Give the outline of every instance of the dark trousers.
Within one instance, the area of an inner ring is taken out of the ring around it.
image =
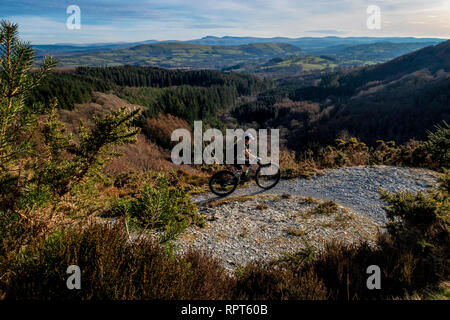
[[[236,169],[238,170],[242,170],[244,165],[247,166],[251,165],[250,164],[250,161],[247,159],[246,159],[244,164],[239,164],[237,160],[236,159],[234,164],[233,164]]]

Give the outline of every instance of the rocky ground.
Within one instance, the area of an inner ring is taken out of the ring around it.
[[[383,204],[379,198],[379,188],[395,192],[409,190],[414,192],[425,189],[434,185],[438,176],[436,172],[424,169],[383,166],[360,166],[356,167],[347,167],[335,169],[323,170],[322,174],[308,179],[283,180],[275,187],[266,192],[254,184],[237,190],[230,196],[243,195],[286,194],[317,198],[323,200],[332,200],[345,207],[365,215],[380,223],[385,223],[385,215],[382,208]],[[219,198],[211,193],[207,193],[193,198],[200,206],[204,203]]]
[[[352,243],[364,240],[373,241],[386,220],[378,192],[379,188],[394,191],[418,191],[430,187],[436,183],[437,174],[429,170],[380,166],[362,166],[327,170],[309,180],[301,179],[282,181],[274,188],[265,192],[254,185],[239,189],[229,197],[221,199],[209,193],[195,196],[194,201],[199,205],[199,212],[203,213],[207,220],[206,226],[202,228],[191,227],[178,237],[177,243],[182,251],[190,246],[208,251],[220,259],[229,270],[253,260],[269,260],[310,247],[320,250],[326,242],[335,240]]]

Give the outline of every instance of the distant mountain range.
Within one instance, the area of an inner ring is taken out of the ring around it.
[[[124,65],[155,66],[167,68],[206,69],[231,70],[241,72],[259,73],[262,75],[277,78],[311,72],[315,73],[337,67],[374,64],[387,61],[404,54],[418,50],[424,47],[441,43],[442,39],[386,38],[339,38],[335,37],[321,38],[301,38],[297,39],[283,38],[265,38],[208,37],[184,43],[175,41],[162,43],[151,40],[140,43],[128,43],[77,45],[64,44],[35,46],[37,53],[38,59],[48,54],[53,55],[58,58],[60,67],[89,66],[113,66]],[[275,58],[283,59],[274,63],[268,61]],[[299,45],[303,45],[308,49],[302,49]],[[262,42],[270,40],[276,42]],[[406,42],[414,40],[418,42]],[[236,43],[240,45],[230,45]]]
[[[222,37],[208,36],[200,39],[188,40],[185,41],[171,40],[160,41],[156,40],[149,40],[138,42],[97,43],[89,44],[73,44],[67,43],[43,45],[33,45],[39,55],[48,54],[66,54],[72,52],[76,52],[105,51],[116,49],[122,49],[144,44],[165,43],[181,42],[186,43],[209,45],[234,46],[257,43],[285,43],[294,45],[304,50],[312,50],[324,48],[332,46],[369,44],[382,42],[399,43],[431,43],[436,44],[447,39],[429,38],[399,37],[304,37],[296,38],[278,37],[268,38],[246,37],[236,37],[226,36]]]
[[[241,45],[246,44],[267,42],[278,43],[286,43],[294,45],[304,50],[312,50],[341,45],[356,45],[377,43],[382,42],[399,43],[432,43],[436,44],[447,39],[427,38],[401,37],[337,37],[333,36],[327,37],[307,37],[293,38],[279,37],[267,38],[245,37],[229,37],[231,36],[220,37],[208,36],[201,39],[186,41],[185,42],[200,44],[217,45]]]
[[[304,55],[306,52],[299,48],[290,44],[280,43],[258,43],[236,46],[207,45],[173,42],[168,43],[144,44],[126,48],[100,52],[96,51],[87,53],[81,53],[70,55],[60,56],[60,65],[65,67],[82,65],[89,66],[110,66],[125,65],[156,66],[168,68],[184,68],[219,69],[239,63],[247,63],[263,59],[267,60],[276,57],[282,57]]]

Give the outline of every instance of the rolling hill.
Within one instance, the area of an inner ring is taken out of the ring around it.
[[[276,57],[282,57],[305,54],[305,52],[297,47],[289,44],[277,43],[259,43],[236,46],[217,46],[172,42],[170,43],[164,43],[140,45],[129,48],[104,52],[81,54],[60,58],[60,66],[64,67],[81,65],[88,66],[112,66],[130,64],[130,65],[151,66],[156,66],[168,68],[199,68],[218,69],[238,63],[246,63],[263,59],[267,60]]]
[[[406,75],[425,69],[429,70],[433,74],[440,70],[446,72],[450,72],[450,40],[434,46],[430,46],[422,49],[399,57],[384,63],[359,68],[345,72],[338,72],[326,75],[318,86],[300,88],[290,96],[297,100],[320,100],[330,96],[346,97],[351,96],[361,89],[380,84],[381,81],[384,84],[398,79]]]
[[[428,46],[435,45],[437,42],[420,42],[404,43],[382,42],[377,42],[377,43],[350,45],[342,45],[334,46],[313,50],[310,52],[316,55],[326,55],[340,60],[343,66],[344,65],[373,64],[390,60],[408,53],[413,52]]]
[[[155,40],[148,40],[146,41],[131,43],[120,42],[114,43],[104,43],[82,44],[58,44],[36,45],[32,46],[36,53],[37,58],[41,58],[47,55],[52,55],[58,57],[66,56],[70,56],[75,54],[108,51],[119,49],[127,48],[138,45],[154,43],[159,42]]]
[[[367,69],[369,74],[372,79],[380,78],[397,78],[409,73],[412,73],[423,69],[427,69],[433,73],[441,69],[448,72],[450,71],[450,40],[434,46],[430,46],[422,49],[402,56],[385,63]]]
[[[392,38],[341,38],[335,37],[313,38],[283,38],[221,37],[209,37],[184,42],[174,41],[160,42],[153,40],[131,43],[123,43],[79,45],[68,44],[52,45],[39,45],[35,46],[39,59],[48,53],[60,59],[60,67],[87,66],[111,66],[126,65],[155,66],[167,68],[227,69],[239,71],[260,73],[265,76],[276,77],[289,76],[313,69],[324,69],[323,65],[328,63],[313,63],[313,67],[303,66],[310,63],[299,62],[297,58],[292,60],[285,59],[281,66],[266,68],[271,59],[306,55],[336,59],[332,63],[342,67],[376,64],[422,48],[426,46],[441,43],[442,39]]]
[[[285,78],[302,74],[302,75],[313,74],[319,75],[322,71],[330,71],[334,68],[338,67],[340,63],[337,59],[325,56],[289,56],[284,58],[280,57],[273,58],[267,61],[263,61],[244,64],[239,64],[222,69],[222,71],[229,71],[249,73],[253,73],[261,75],[268,78]]]
[[[410,139],[424,140],[428,131],[432,131],[435,125],[440,124],[444,121],[450,123],[450,73],[443,72],[434,75],[426,69],[405,76],[400,79],[368,87],[360,91],[345,103],[337,105],[335,114],[320,125],[319,134],[319,139],[324,140],[330,137],[335,137],[344,131],[356,136],[363,141],[373,144],[379,139],[392,140],[402,144]]]
[[[343,71],[338,71],[325,74],[318,84],[284,88],[280,87],[261,97],[256,101],[244,106],[246,112],[234,112],[244,123],[250,119],[259,119],[262,127],[277,127],[286,133],[290,147],[299,150],[307,148],[309,143],[330,144],[339,136],[354,136],[369,144],[374,145],[378,139],[403,143],[411,139],[425,140],[428,130],[432,131],[435,125],[450,121],[450,41],[427,47],[380,64]],[[278,95],[282,99],[267,99]],[[239,116],[241,114],[245,115],[246,119]],[[289,99],[284,99],[287,94]]]
[[[255,73],[267,77],[279,79],[300,76],[303,78],[308,75],[317,77],[324,72],[329,72],[338,67],[351,67],[369,65],[373,65],[390,60],[434,44],[434,42],[400,43],[380,42],[375,43],[355,45],[344,45],[334,46],[308,51],[307,52],[315,55],[290,56],[282,58],[281,57],[273,58],[268,61],[260,61],[234,65],[229,67],[223,68],[223,71],[230,71],[251,73]]]
[[[428,130],[432,130],[435,125],[445,121],[450,122],[450,40],[435,46],[430,46],[412,53],[407,54],[385,63],[367,67],[341,76],[333,81],[321,86],[329,85],[329,95],[325,94],[327,99],[331,98],[333,111],[328,119],[323,119],[318,128],[318,135],[320,140],[325,140],[335,136],[344,131],[356,136],[370,143],[375,143],[376,138],[405,142],[411,138],[424,139]],[[331,83],[335,83],[336,87],[332,87]]]

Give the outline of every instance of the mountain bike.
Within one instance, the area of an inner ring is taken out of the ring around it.
[[[242,174],[242,169],[236,169],[234,172],[229,170],[223,170],[215,173],[211,178],[209,182],[209,186],[211,191],[215,194],[222,197],[229,195],[234,192],[237,187],[240,183]],[[257,185],[263,189],[267,190],[273,188],[279,181],[281,176],[281,172],[279,167],[272,163],[262,164],[259,160],[257,163],[258,167],[255,172],[255,180]]]

